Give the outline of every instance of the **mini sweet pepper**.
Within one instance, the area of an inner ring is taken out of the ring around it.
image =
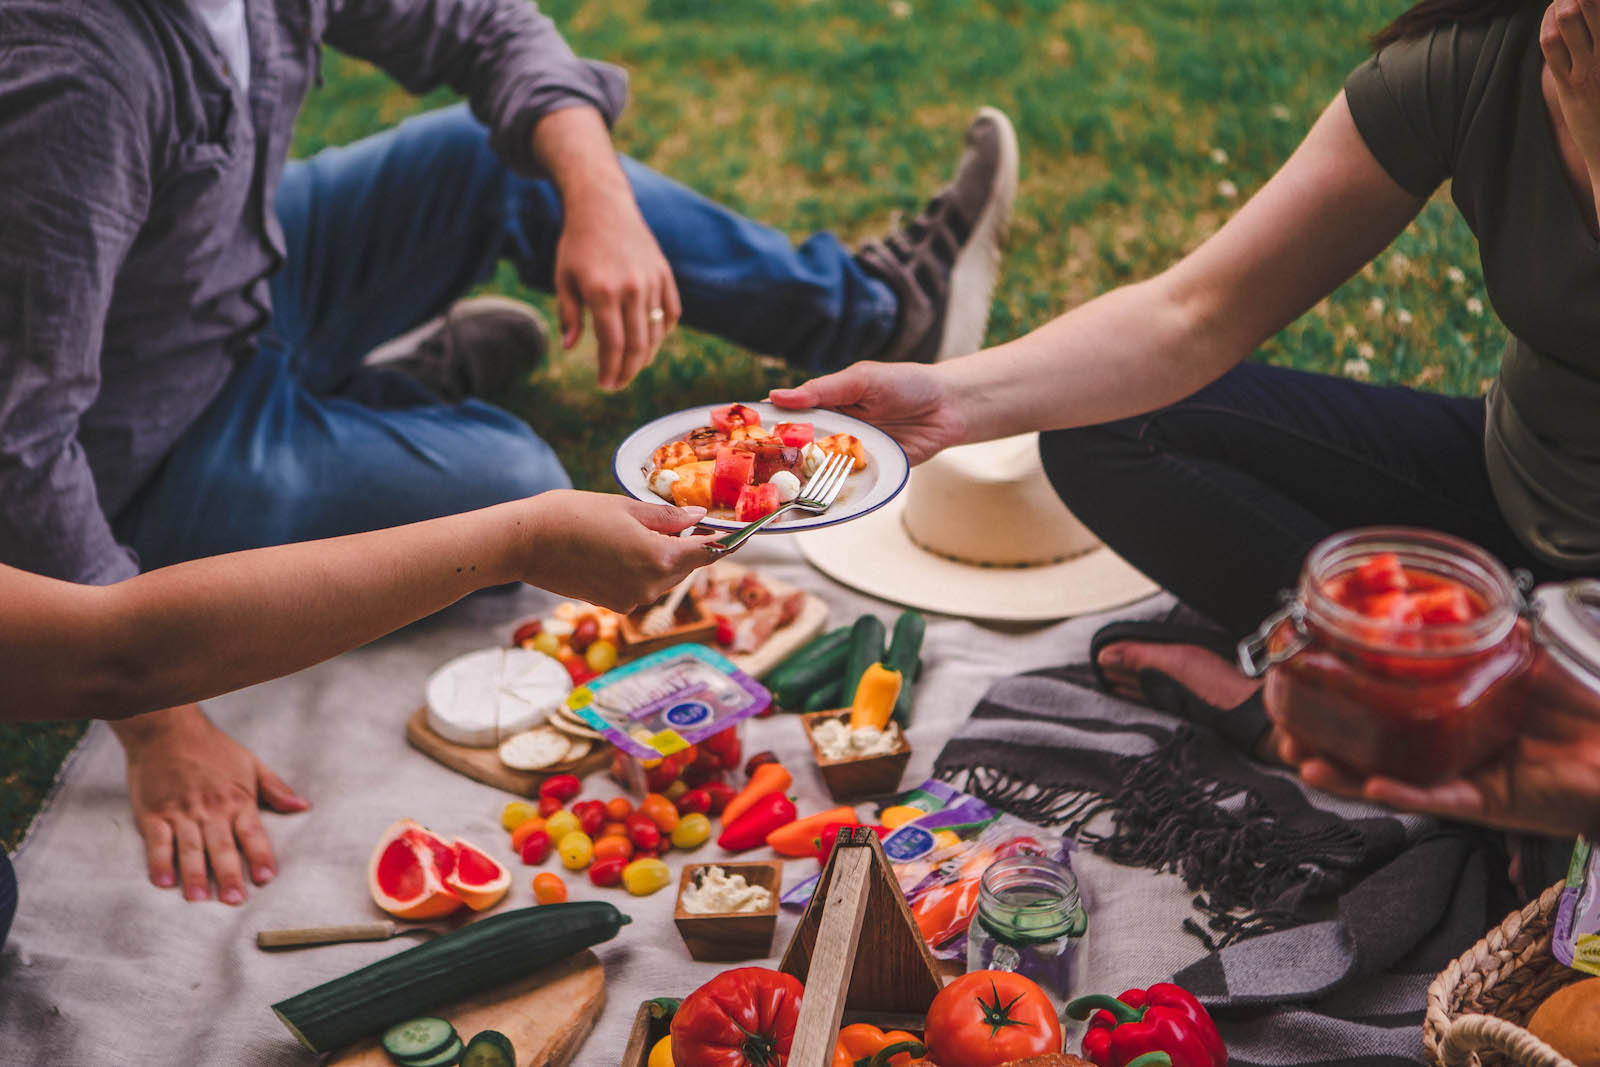
[[[837,1039],[831,1067],[907,1067],[913,1058],[923,1056],[926,1051],[925,1045],[906,1031],[894,1030],[886,1032],[871,1024],[857,1023],[842,1028]]]
[[[795,803],[782,793],[773,793],[757,800],[745,811],[726,825],[717,842],[720,848],[734,852],[744,851],[762,846],[771,832],[795,820],[797,815]]]
[[[1082,1042],[1083,1055],[1099,1067],[1156,1067],[1162,1063],[1178,1067],[1227,1067],[1227,1052],[1213,1021],[1198,1000],[1184,988],[1170,983],[1156,983],[1147,989],[1129,989],[1116,998],[1101,994],[1080,997],[1067,1004],[1067,1014],[1079,1021],[1093,1016]]]

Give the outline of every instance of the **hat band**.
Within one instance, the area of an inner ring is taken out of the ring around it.
[[[1102,546],[1096,544],[1078,552],[1070,552],[1042,560],[1010,563],[971,559],[935,548],[918,539],[914,532],[906,521],[906,513],[902,511],[899,521],[909,540],[921,550],[930,554],[962,565],[993,569],[1022,570],[1052,566],[1090,554]]]

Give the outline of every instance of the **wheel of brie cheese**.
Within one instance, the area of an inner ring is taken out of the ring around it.
[[[518,648],[492,648],[469,653],[448,662],[431,676],[426,686],[427,724],[444,739],[469,747],[493,747],[508,738],[542,723],[552,709],[564,702],[573,687],[566,669],[556,660],[540,652]]]

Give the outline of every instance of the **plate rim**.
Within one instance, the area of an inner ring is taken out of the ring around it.
[[[798,415],[808,412],[824,412],[830,417],[842,420],[849,426],[865,427],[893,447],[900,459],[901,473],[897,484],[877,502],[868,507],[834,518],[828,518],[826,513],[795,525],[769,526],[757,531],[758,535],[779,534],[795,534],[837,526],[871,514],[888,504],[903,492],[909,480],[911,469],[909,457],[897,441],[883,430],[854,416],[826,408],[782,409],[768,401],[760,400],[692,405],[657,417],[631,431],[612,453],[612,478],[625,495],[645,503],[657,502],[666,505],[666,501],[652,492],[645,496],[637,495],[623,479],[619,461],[624,448],[635,438],[659,423],[676,419],[691,412],[703,412],[737,403],[756,408],[763,407]],[[738,531],[749,524],[707,516],[696,525],[722,531]]]

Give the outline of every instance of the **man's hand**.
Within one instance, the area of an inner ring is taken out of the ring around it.
[[[1600,182],[1600,0],[1555,0],[1545,12],[1540,31],[1540,45],[1555,88],[1564,123],[1588,168],[1592,187]]]
[[[599,113],[587,107],[571,107],[546,115],[534,129],[534,149],[562,194],[564,221],[556,252],[554,279],[563,346],[570,349],[582,336],[584,309],[592,316],[598,349],[598,381],[603,388],[622,388],[655,356],[664,338],[681,317],[681,304],[671,268],[643,219]]]
[[[923,462],[944,448],[962,441],[966,426],[951,393],[935,368],[923,364],[861,362],[835,373],[817,378],[791,389],[774,389],[767,399],[782,409],[827,408],[856,417],[885,431],[901,445],[913,465]]]
[[[113,725],[125,748],[130,802],[146,848],[149,877],[159,887],[182,886],[186,900],[209,900],[208,865],[223,903],[238,905],[246,899],[244,868],[248,866],[253,883],[263,885],[275,875],[275,856],[258,813],[258,805],[283,813],[305,811],[310,805],[248,750],[212,724],[197,705],[191,704],[130,719]]]

